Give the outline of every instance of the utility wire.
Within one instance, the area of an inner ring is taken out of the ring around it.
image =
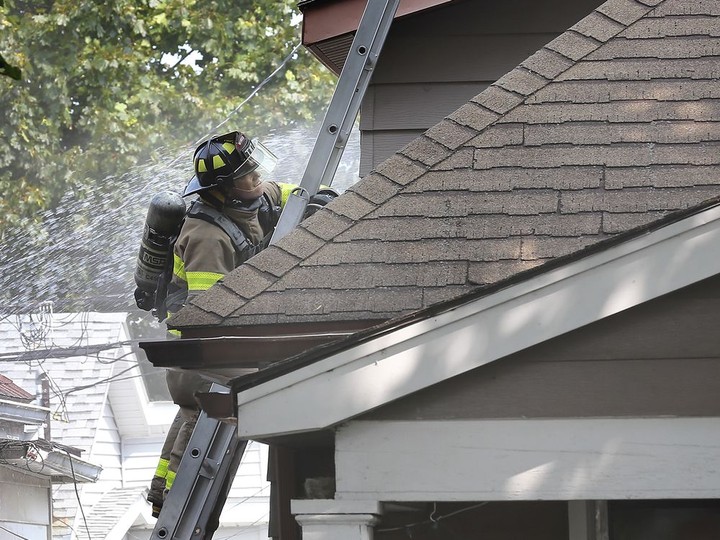
[[[15,537],[25,540],[32,540],[24,536],[22,536],[2,526],[0,526],[0,530],[2,530],[14,536]]]

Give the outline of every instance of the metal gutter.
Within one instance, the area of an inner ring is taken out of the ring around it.
[[[79,450],[40,439],[30,441],[0,440],[0,460],[2,465],[39,476],[50,477],[53,482],[64,483],[87,483],[97,481],[102,470],[101,466],[92,464],[77,457]]]
[[[45,422],[50,411],[50,408],[9,400],[4,400],[0,399],[0,419],[8,421],[29,424],[34,424],[38,425]]]
[[[270,364],[298,355],[308,350],[340,340],[352,335],[355,330],[339,331],[330,332],[313,332],[273,335],[231,336],[186,338],[171,340],[161,340],[141,342],[139,346],[144,350],[150,362],[157,367],[202,370],[217,380],[224,381],[265,368]],[[271,325],[265,330],[269,335],[273,329]]]

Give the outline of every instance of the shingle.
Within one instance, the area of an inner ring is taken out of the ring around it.
[[[549,259],[563,256],[580,250],[596,242],[601,238],[595,237],[571,237],[565,238],[536,236],[523,238],[522,249],[522,259],[530,261],[540,259]]]
[[[659,38],[669,36],[720,36],[720,26],[716,17],[707,16],[681,17],[668,17],[641,19],[634,24],[623,31],[622,36],[630,39],[645,38]]]
[[[410,143],[403,148],[400,153],[427,166],[431,166],[441,161],[451,155],[452,151],[427,137],[421,136]]]
[[[683,145],[673,144],[657,145],[649,143],[588,146],[568,145],[548,145],[540,147],[507,147],[499,149],[476,149],[476,168],[482,168],[523,166],[528,168],[539,167],[559,167],[565,165],[605,165],[611,167],[644,166],[656,164],[664,164],[685,163],[699,165],[716,164],[720,159],[719,145],[707,143],[692,145]]]
[[[507,261],[477,262],[469,264],[469,282],[479,285],[492,284],[523,271],[536,267],[542,261],[534,260],[530,261],[526,260],[511,260]]]
[[[268,275],[259,270],[253,265],[245,264],[224,277],[222,282],[224,286],[233,291],[242,298],[247,299],[255,297],[267,288],[273,281]],[[236,300],[235,303],[239,305],[241,303]]]
[[[498,114],[475,103],[469,102],[462,106],[447,117],[458,123],[472,128],[477,131],[481,131],[488,126],[498,118]]]
[[[445,119],[429,129],[425,132],[425,136],[452,150],[456,149],[477,133],[475,130],[458,124]]]
[[[625,59],[618,59],[606,61],[582,62],[572,67],[559,76],[557,80],[576,80],[580,79],[603,80],[642,81],[654,79],[716,79],[720,77],[720,66],[716,59],[708,58],[692,58],[680,60]]]
[[[535,234],[560,236],[597,234],[601,227],[599,213],[579,214],[506,215],[500,214],[473,215],[461,220],[449,217],[437,218],[420,217],[410,218],[384,218],[360,223],[341,238],[345,243],[361,240],[384,240],[388,241],[405,240],[419,240],[435,238],[452,238],[485,239]]]
[[[421,241],[398,241],[394,242],[376,241],[359,241],[341,244],[329,244],[305,261],[304,265],[326,266],[346,264],[369,263],[369,262],[390,264],[419,263],[433,261],[515,259],[519,257],[520,239],[482,239],[476,240],[454,239],[429,239]]]
[[[566,213],[577,212],[599,211],[606,212],[636,212],[641,213],[662,210],[674,210],[686,208],[708,199],[717,194],[717,187],[688,187],[682,188],[657,190],[652,188],[641,188],[633,190],[595,191],[580,191],[563,193],[561,197],[561,210]]]
[[[587,60],[593,61],[612,60],[619,58],[684,59],[711,57],[716,56],[720,51],[720,39],[716,37],[704,36],[690,36],[692,37],[672,38],[627,39],[618,38],[608,43],[594,52],[588,55]]]
[[[474,97],[471,102],[476,103],[489,110],[499,114],[503,114],[522,103],[524,96],[519,95],[509,91],[496,85],[491,85],[481,93]]]
[[[400,186],[385,177],[375,173],[371,173],[354,185],[349,188],[347,192],[353,192],[377,205],[389,199],[399,191]]]
[[[522,63],[522,66],[539,74],[548,79],[553,79],[565,71],[573,65],[573,61],[567,57],[547,48],[542,48]],[[507,112],[505,111],[497,111],[500,112]]]
[[[302,227],[298,227],[282,238],[275,244],[278,248],[283,250],[292,255],[301,259],[315,252],[325,243],[324,240],[309,232]],[[339,210],[349,213],[358,213],[360,218],[364,209],[372,209],[376,207],[353,193],[344,193],[343,197],[339,198],[332,202],[334,212],[344,215]]]
[[[595,50],[600,46],[600,42],[592,38],[573,32],[569,31],[562,34],[549,43],[546,47],[570,59],[577,61]]]
[[[172,317],[168,324],[169,328],[179,327],[200,326],[214,326],[218,325],[223,321],[223,317],[213,313],[208,312],[189,303],[179,312]]]
[[[292,290],[280,292],[267,293],[251,304],[243,308],[237,315],[251,315],[255,317],[262,314],[274,316],[278,310],[277,306],[282,304],[284,316],[312,314],[318,316],[334,313],[343,313],[356,311],[375,312],[383,313],[388,312],[397,312],[399,306],[411,306],[410,309],[417,309],[421,307],[419,295],[413,288],[395,289],[384,288],[380,291],[363,289],[357,290],[333,291],[329,290]],[[383,294],[374,294],[378,292]]]
[[[651,8],[634,0],[608,0],[596,9],[598,11],[618,22],[627,26],[633,23],[648,12]]]
[[[633,213],[615,213],[605,212],[602,214],[603,232],[609,234],[615,234],[623,232],[639,226],[645,225],[663,217],[668,212],[658,211],[653,212]]]
[[[550,80],[540,75],[526,69],[520,67],[511,71],[496,81],[494,84],[507,90],[525,96],[527,96],[546,85]]]
[[[433,166],[431,170],[451,170],[468,168],[472,166],[473,162],[474,150],[471,148],[466,148],[464,147],[457,150],[446,159]]]
[[[425,175],[406,190],[405,193],[416,193],[446,191],[509,191],[513,186],[505,179],[499,181],[483,171],[468,168],[450,171],[431,171]]]
[[[377,167],[376,172],[399,184],[404,186],[413,181],[426,172],[427,168],[412,160],[400,154],[395,154]]]
[[[720,166],[665,165],[665,166],[645,167],[639,170],[635,167],[607,169],[606,173],[605,188],[612,190],[633,187],[646,187],[650,186],[660,188],[711,185],[720,185]]]
[[[435,192],[406,194],[395,198],[378,210],[378,216],[405,216],[444,217],[453,216],[462,217],[470,215],[490,213],[514,215],[525,215],[549,212],[554,212],[557,208],[557,192],[550,190],[517,190],[513,192],[468,192],[461,197],[452,192]]]
[[[604,103],[579,104],[571,103],[556,103],[524,105],[508,114],[501,123],[515,123],[522,119],[528,124],[556,124],[573,121],[641,122],[649,122],[667,120],[699,120],[716,121],[720,120],[720,102],[716,100],[701,100],[670,102],[648,100],[640,104],[632,101]]]
[[[323,209],[303,221],[301,227],[323,240],[330,240],[352,225],[353,221],[342,215],[336,214],[329,209]]]
[[[526,127],[525,136],[525,145],[530,146],[553,144],[595,145],[604,145],[616,143],[643,143],[648,142],[664,144],[673,143],[679,143],[684,144],[698,142],[716,141],[720,140],[720,123],[679,121],[671,122],[612,124],[601,122],[584,122],[547,125],[532,125]]]
[[[281,276],[298,263],[299,259],[285,251],[275,246],[268,246],[264,251],[247,261],[245,264],[255,268],[261,272],[264,272],[277,277]]]
[[[338,265],[323,267],[308,266],[295,269],[274,285],[273,290],[306,289],[310,283],[325,289],[342,290],[380,287],[419,286],[450,284],[463,284],[467,276],[467,264],[463,262],[423,262],[423,263],[395,265],[387,264],[383,265],[382,272],[378,272],[378,267],[374,264],[368,264]],[[322,276],[320,283],[316,283],[318,276]]]
[[[427,307],[435,304],[441,302],[456,298],[471,291],[476,289],[476,286],[472,284],[468,284],[461,286],[457,286],[447,285],[447,286],[431,288],[427,287],[422,290],[422,307]]]
[[[496,148],[511,145],[519,145],[523,143],[523,124],[501,124],[494,125],[487,129],[469,142],[467,145],[482,148]]]
[[[703,15],[720,16],[720,4],[715,0],[695,0],[691,1],[685,0],[665,0],[653,11],[652,15],[658,17],[673,15]]]
[[[607,41],[625,29],[625,25],[616,22],[599,12],[595,11],[575,25],[571,29],[581,34],[592,38],[601,42]]]
[[[521,167],[487,169],[483,170],[471,169],[452,171],[434,171],[427,174],[407,189],[406,193],[465,190],[472,191],[508,191],[519,188],[532,189],[579,189],[599,186],[603,173],[601,167],[582,167],[565,166],[554,168],[537,168],[533,169]]]
[[[692,101],[700,99],[716,98],[720,97],[720,89],[715,81],[681,79],[675,80],[640,81],[615,81],[595,80],[567,81],[555,82],[539,91],[528,99],[528,104],[549,103],[606,103],[614,101],[646,100],[661,101]]]

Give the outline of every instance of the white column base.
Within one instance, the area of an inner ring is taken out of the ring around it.
[[[378,502],[366,501],[339,501],[328,499],[330,500],[292,500],[291,509],[302,529],[302,540],[373,540],[373,527],[377,522],[382,509]]]

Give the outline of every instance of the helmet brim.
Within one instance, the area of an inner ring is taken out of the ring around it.
[[[182,194],[183,198],[184,197],[206,190],[210,188],[207,186],[202,186],[197,175],[193,175],[193,176],[186,186]]]

